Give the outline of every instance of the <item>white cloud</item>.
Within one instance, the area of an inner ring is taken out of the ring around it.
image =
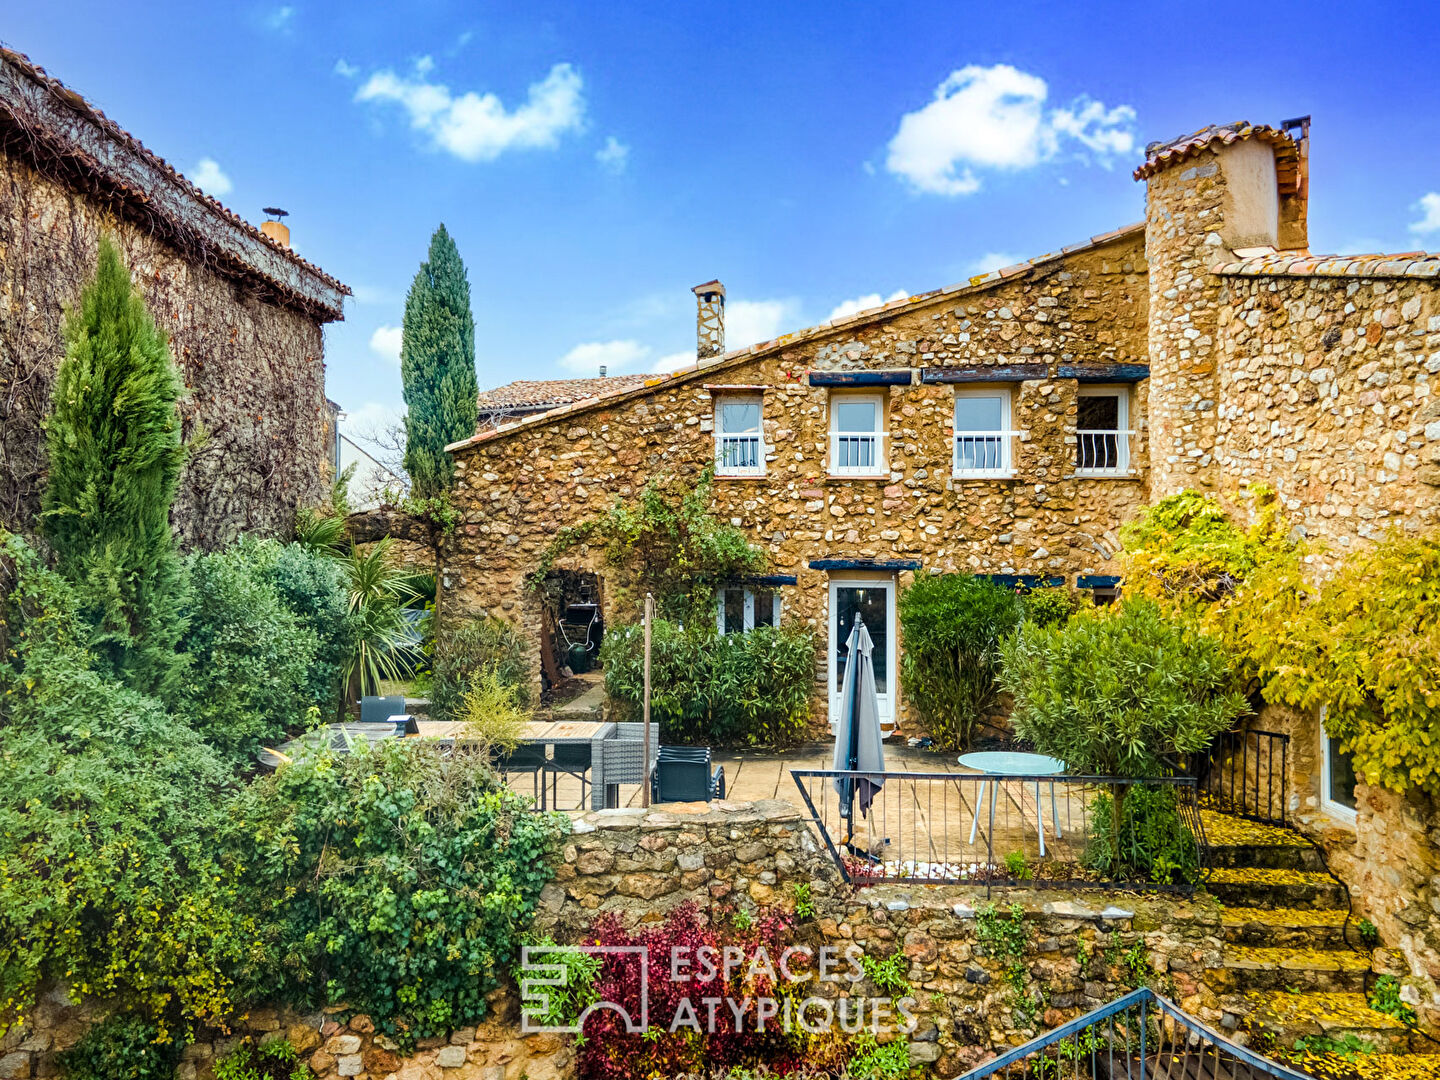
[[[694,351],[668,354],[659,358],[652,366],[650,370],[655,373],[668,373],[696,364],[697,357]]]
[[[1425,234],[1440,231],[1440,192],[1430,192],[1425,195],[1414,205],[1421,213],[1421,219],[1409,225],[1410,231],[1419,234]]]
[[[403,331],[401,327],[383,325],[376,328],[370,337],[369,346],[372,352],[378,356],[396,365],[400,363],[403,338]]]
[[[507,150],[518,148],[549,148],[556,145],[561,135],[582,128],[585,109],[582,76],[568,63],[555,64],[544,79],[529,86],[526,102],[508,110],[495,93],[466,92],[456,96],[445,85],[427,80],[434,65],[431,57],[422,57],[411,76],[401,76],[388,69],[376,72],[356,91],[356,102],[389,102],[399,104],[409,116],[411,127],[428,135],[436,146],[468,162],[491,161]]]
[[[987,252],[974,260],[967,266],[969,276],[976,276],[986,274],[1024,261],[1025,257],[1003,252]]]
[[[359,67],[350,63],[343,58],[338,58],[333,69],[333,73],[344,78],[353,78],[359,74]]]
[[[405,409],[386,402],[367,402],[354,409],[346,409],[344,418],[340,424],[342,430],[351,436],[372,434],[383,431],[401,421],[405,414]]]
[[[264,23],[267,28],[273,31],[282,32],[288,31],[291,27],[295,13],[294,7],[286,5],[274,8],[264,16]]]
[[[933,102],[903,116],[888,149],[886,168],[920,192],[952,196],[971,195],[983,185],[977,170],[1015,170],[1029,168],[1056,156],[1065,142],[1077,143],[1103,159],[1128,152],[1134,147],[1134,110],[1127,105],[1110,109],[1086,97],[1077,98],[1069,107],[1047,110],[1048,86],[1042,78],[1001,63],[990,67],[971,65],[952,72],[936,89]]]
[[[625,172],[628,162],[629,146],[620,142],[614,135],[607,137],[604,146],[595,153],[595,160],[608,172],[615,175]]]
[[[355,303],[364,305],[389,303],[397,300],[397,295],[393,290],[383,287],[358,283],[352,285],[352,297]]]
[[[762,300],[754,301],[740,300],[727,303],[725,313],[725,348],[729,351],[772,339],[791,329],[799,322],[798,306],[793,300]]]
[[[831,321],[896,300],[905,298],[909,295],[908,291],[901,289],[883,297],[878,293],[872,293],[845,300],[831,310],[825,321]]]
[[[600,365],[606,366],[608,374],[618,374],[626,370],[640,367],[651,353],[650,347],[630,339],[583,343],[576,346],[559,359],[559,363],[562,367],[582,377],[598,377]]]
[[[233,186],[230,179],[213,158],[206,157],[199,160],[190,177],[193,183],[212,196],[222,197],[230,192]]]

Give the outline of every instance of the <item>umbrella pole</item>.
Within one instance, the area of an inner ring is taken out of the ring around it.
[[[857,657],[859,636],[858,629],[861,624],[861,616],[857,613],[855,617],[855,627],[852,631],[848,657],[847,680],[853,687],[850,697],[851,703],[851,714],[849,718],[849,743],[847,751],[847,770],[853,773],[858,767],[858,698],[859,694]],[[848,795],[846,817],[851,841],[854,836],[853,816],[856,791],[858,781],[852,775],[847,786]]]

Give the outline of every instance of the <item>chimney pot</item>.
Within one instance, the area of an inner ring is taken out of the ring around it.
[[[724,324],[725,288],[719,280],[712,280],[696,286],[692,289],[697,298],[697,360],[701,361],[724,355]]]
[[[268,218],[260,225],[261,232],[274,241],[286,247],[290,247],[290,230],[281,219],[288,215],[287,211],[274,207],[267,207],[262,209]]]

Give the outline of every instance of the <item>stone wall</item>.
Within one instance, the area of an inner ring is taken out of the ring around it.
[[[716,479],[714,510],[768,552],[771,573],[796,575],[799,585],[781,589],[787,616],[827,632],[827,573],[809,568],[813,559],[917,560],[925,572],[1025,573],[1064,576],[1115,573],[1116,529],[1147,499],[1145,439],[1134,438],[1130,476],[1116,480],[1074,477],[1077,380],[1058,377],[1061,364],[1089,363],[1105,369],[1144,361],[1145,263],[1135,228],[1085,250],[948,295],[778,342],[685,376],[574,411],[565,409],[480,438],[456,454],[456,495],[464,520],[443,555],[441,624],[487,612],[519,621],[533,645],[537,679],[541,611],[522,583],[558,529],[590,518],[639,491],[651,476],[670,475],[683,487],[713,461],[716,397],[762,386],[767,466],[764,477]],[[919,381],[917,368],[995,368],[1019,363],[1039,365],[1039,375],[1011,382],[1014,476],[1006,479],[953,478],[953,386]],[[809,385],[809,371],[911,371],[910,384],[873,388],[884,404],[888,474],[876,480],[828,475],[830,401],[855,389]],[[568,553],[557,566],[601,573],[608,625],[633,618],[638,600],[604,563],[601,551],[582,547]],[[1143,382],[1131,391],[1131,428],[1145,428],[1146,391]],[[815,711],[825,713],[822,690]]]
[[[10,156],[0,156],[0,526],[31,532],[46,467],[41,419],[49,412],[53,376],[64,353],[63,316],[94,274],[99,236],[108,232],[116,241],[158,325],[170,337],[173,356],[183,378],[182,431],[192,448],[172,518],[185,544],[213,549],[245,533],[272,535],[291,528],[296,507],[323,499],[329,486],[330,423],[325,401],[322,327],[315,316],[259,299],[233,278],[187,258],[131,222]]]
[[[844,885],[796,807],[784,801],[667,806],[663,811],[600,811],[581,818],[558,854],[556,878],[544,891],[535,929],[573,943],[601,914],[612,913],[631,927],[655,922],[682,903],[694,903],[711,916],[730,918],[736,909],[794,908],[794,884],[809,884],[816,912],[796,923],[795,944],[855,946],[876,960],[901,952],[907,959],[917,1025],[908,1037],[912,1060],[940,1076],[954,1076],[985,1057],[1112,999],[1134,986],[1124,954],[1139,957],[1157,986],[1186,1008],[1219,1022],[1218,998],[1202,977],[1220,959],[1219,914],[1212,902],[1091,894],[1078,901],[1054,892],[997,892],[1002,909],[1018,903],[1027,931],[1023,981],[1026,995],[1044,989],[1044,1002],[1027,1016],[1004,977],[1004,963],[981,942],[977,926],[986,915],[984,888],[883,886],[856,891]],[[574,1075],[570,1037],[519,1033],[518,997],[507,987],[491,994],[491,1014],[482,1025],[424,1041],[408,1056],[375,1029],[373,1019],[338,1008],[311,1014],[256,1008],[230,1032],[204,1034],[185,1053],[176,1080],[212,1080],[215,1061],[242,1039],[289,1038],[322,1080],[343,1077],[376,1080],[545,1080]],[[14,1028],[0,1040],[0,1079],[55,1076],[57,1052],[72,1046],[101,1010],[93,1003],[73,1004],[61,988],[49,989],[27,1028]],[[886,998],[868,979],[830,985],[827,995]]]

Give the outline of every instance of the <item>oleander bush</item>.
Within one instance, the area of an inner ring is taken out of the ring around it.
[[[931,734],[950,749],[969,746],[976,726],[995,705],[999,694],[998,674],[1001,640],[1019,625],[1026,611],[1017,593],[982,577],[965,574],[922,576],[900,594],[898,609],[904,643],[900,666],[901,684],[905,696]]]
[[[457,719],[467,693],[478,679],[491,672],[504,684],[514,689],[518,702],[528,704],[530,671],[526,638],[511,622],[495,617],[486,617],[466,621],[435,640],[432,651],[430,684],[431,708],[436,719],[449,720]]]
[[[758,627],[744,633],[720,635],[711,620],[683,626],[659,617],[652,623],[652,720],[659,725],[661,741],[672,743],[702,743],[715,746],[790,745],[803,737],[809,719],[816,646],[812,632],[800,627]],[[640,719],[643,696],[643,626],[631,625],[608,629],[601,647],[606,689],[624,719]]]
[[[485,1013],[486,997],[512,962],[551,869],[547,858],[564,819],[530,811],[529,801],[500,786],[484,757],[463,752],[444,757],[430,744],[396,740],[338,758],[327,754],[298,760],[248,787],[242,805],[247,883],[268,958],[268,986],[262,981],[250,992],[312,1007],[340,1004],[373,1016],[381,1029],[404,1042],[476,1023]]]

